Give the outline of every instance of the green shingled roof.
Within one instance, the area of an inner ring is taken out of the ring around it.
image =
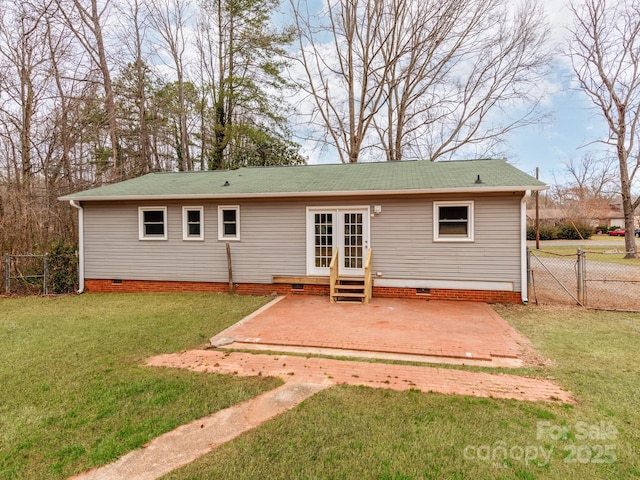
[[[441,162],[418,161],[342,164],[333,164],[281,167],[255,167],[224,171],[153,173],[134,179],[61,197],[61,200],[108,200],[178,198],[228,198],[274,196],[313,196],[371,194],[450,192],[483,192],[540,190],[546,188],[544,184],[502,160],[472,160]],[[479,176],[482,183],[475,183]]]

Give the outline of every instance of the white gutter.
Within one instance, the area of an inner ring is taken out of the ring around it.
[[[78,241],[79,251],[78,265],[79,285],[78,294],[82,294],[84,292],[85,284],[84,259],[84,211],[82,206],[74,201],[76,200],[70,199],[70,205],[78,210],[78,233],[79,237]]]
[[[526,207],[527,201],[531,196],[531,191],[527,190],[521,201],[521,297],[524,304],[528,303],[528,280],[527,261],[528,263],[527,254],[527,235],[526,212]]]
[[[151,200],[155,201],[168,200],[190,200],[252,198],[323,197],[335,197],[401,195],[450,194],[457,194],[466,195],[476,193],[514,193],[521,192],[530,194],[531,190],[547,190],[549,186],[531,186],[525,187],[517,186],[490,187],[450,188],[395,190],[365,190],[331,191],[290,192],[248,193],[241,192],[224,194],[182,194],[138,195],[117,195],[75,196],[71,195],[60,197],[59,200],[82,201],[132,201]]]

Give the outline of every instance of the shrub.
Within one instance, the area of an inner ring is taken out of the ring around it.
[[[553,240],[559,238],[559,233],[558,228],[552,225],[540,225],[540,240]],[[527,240],[535,240],[536,236],[536,231],[535,226],[529,226],[527,229]]]
[[[76,282],[78,271],[78,262],[75,245],[69,244],[60,238],[49,250],[48,255],[48,264],[49,268],[48,272],[50,292],[56,294],[71,293],[76,290]]]
[[[592,236],[593,232],[593,227],[585,223],[581,222],[570,222],[572,221],[561,224],[558,230],[558,238],[570,240],[575,240],[588,239]]]
[[[535,234],[535,227],[533,226],[528,226],[527,229],[526,234],[527,240],[535,240],[536,235]]]
[[[604,234],[608,233],[609,229],[609,227],[605,225],[598,225],[595,230],[597,234],[599,232]]]

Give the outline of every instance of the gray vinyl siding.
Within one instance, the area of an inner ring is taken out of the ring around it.
[[[234,201],[223,205],[240,205],[240,241],[230,241],[234,282],[239,283],[270,283],[273,275],[306,275],[306,207],[320,206],[339,207],[380,205],[383,212],[370,218],[371,246],[373,250],[373,270],[390,279],[431,280],[497,281],[512,282],[516,291],[520,291],[520,195],[494,195],[485,197],[452,196],[384,197],[260,200]],[[218,202],[90,202],[84,203],[85,227],[85,276],[89,279],[172,280],[220,282],[228,281],[225,241],[218,241]],[[433,243],[433,205],[434,201],[474,200],[475,241],[471,243]],[[167,241],[138,239],[138,206],[167,206],[168,236]],[[204,241],[183,241],[182,236],[182,205],[204,207]]]
[[[520,291],[520,231],[520,198],[516,196],[474,198],[474,242],[433,242],[433,205],[431,199],[408,203],[397,201],[384,203],[382,214],[372,220],[373,271],[382,272],[384,278],[481,281],[499,281],[512,282],[516,291]],[[438,201],[470,199],[463,197],[434,198]]]

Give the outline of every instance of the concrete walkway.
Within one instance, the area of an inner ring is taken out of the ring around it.
[[[328,385],[346,384],[398,390],[417,389],[421,391],[495,398],[509,398],[518,400],[575,403],[573,397],[559,386],[549,380],[503,374],[493,374],[454,369],[328,359],[324,358],[280,355],[255,354],[235,352],[230,353],[213,350],[192,350],[187,352],[161,355],[148,360],[147,365],[189,369],[193,371],[246,376],[278,376],[286,382],[297,382]]]
[[[289,382],[282,386],[259,396],[182,426],[153,440],[143,448],[125,455],[115,462],[73,477],[72,480],[154,480],[208,453],[220,445],[229,441],[258,426],[268,420],[292,408],[310,396],[329,386],[328,384],[312,384]]]

